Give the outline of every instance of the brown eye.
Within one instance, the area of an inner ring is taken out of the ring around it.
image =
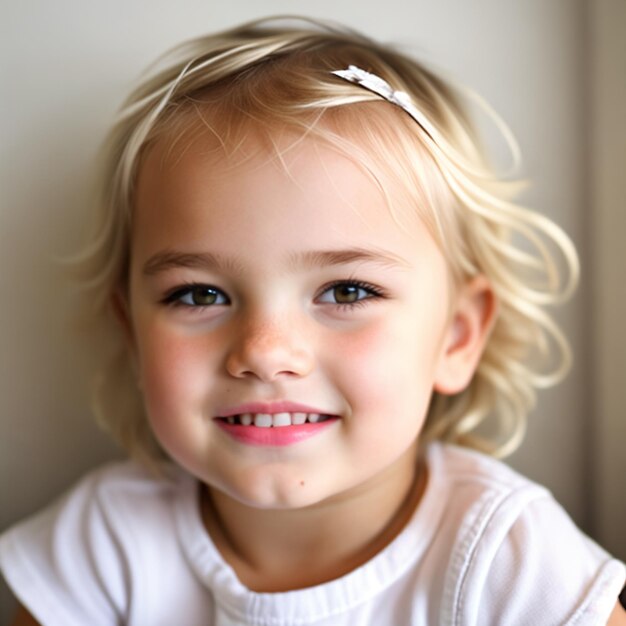
[[[178,305],[190,307],[200,307],[224,305],[229,305],[230,301],[227,295],[219,289],[208,285],[197,284],[193,285],[185,286],[175,290],[163,300],[165,304]]]
[[[352,281],[346,280],[337,282],[328,286],[316,299],[316,303],[342,305],[355,305],[363,303],[367,300],[372,300],[385,297],[378,287],[357,281]]]
[[[218,300],[219,293],[215,288],[200,286],[190,289],[190,297],[194,305],[201,306],[206,306],[215,304]]]
[[[333,290],[334,301],[340,304],[346,304],[356,302],[359,298],[359,291],[364,291],[364,290],[354,285],[348,284],[342,284],[334,287]]]

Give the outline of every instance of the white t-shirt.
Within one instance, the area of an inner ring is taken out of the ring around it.
[[[522,625],[605,625],[625,581],[626,568],[580,532],[548,492],[491,458],[453,446],[434,444],[428,450],[429,481],[421,502],[403,531],[373,559],[341,578],[311,588],[279,593],[256,593],[243,586],[215,548],[201,522],[197,480],[176,469],[171,480],[156,480],[133,462],[110,464],[88,475],[54,506],[9,530],[0,539],[0,566],[17,597],[44,626],[187,626],[228,625],[285,626]]]

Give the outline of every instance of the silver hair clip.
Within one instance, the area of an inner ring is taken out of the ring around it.
[[[409,94],[403,91],[393,89],[389,83],[379,76],[350,64],[346,70],[335,70],[331,73],[345,80],[357,84],[382,97],[389,102],[400,107],[413,118],[434,144],[433,148],[442,155],[464,171],[483,178],[484,174],[481,168],[474,168],[458,153],[440,133],[425,114],[416,107]],[[513,164],[509,172],[514,172],[518,167],[521,159],[517,142],[508,128],[495,112],[481,99],[468,92],[490,116],[503,136],[513,156]]]
[[[403,91],[397,91],[393,89],[389,83],[377,75],[368,72],[354,65],[349,65],[348,69],[344,70],[337,70],[330,72],[350,82],[355,83],[381,96],[388,101],[400,107],[408,113],[422,128],[432,139],[433,131],[431,125],[425,117],[412,102],[410,95]]]

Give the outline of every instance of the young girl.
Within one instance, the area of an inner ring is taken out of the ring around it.
[[[139,87],[127,103],[107,146],[101,219],[83,260],[90,297],[117,322],[121,342],[98,386],[97,407],[102,421],[135,460],[110,464],[90,474],[54,506],[2,535],[0,560],[5,577],[23,606],[16,624],[70,625],[228,625],[587,624],[626,623],[618,600],[626,569],[578,530],[548,492],[490,457],[509,453],[520,441],[535,387],[555,382],[567,367],[567,345],[543,307],[567,296],[576,280],[576,256],[566,236],[548,220],[511,202],[520,185],[497,178],[487,165],[453,88],[416,62],[359,34],[332,26],[264,21],[190,41],[175,52],[170,66]],[[527,362],[535,351],[550,356],[554,345],[563,365],[549,376]],[[559,282],[550,250],[560,251],[571,276],[564,286]]]

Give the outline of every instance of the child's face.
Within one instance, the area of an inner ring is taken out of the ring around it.
[[[198,140],[183,153],[168,155],[167,147],[156,145],[144,162],[139,177],[132,247],[129,314],[141,388],[152,428],[168,454],[203,481],[244,503],[260,507],[298,507],[344,494],[398,468],[408,468],[434,386],[438,384],[451,339],[449,279],[445,259],[422,223],[413,217],[403,231],[394,221],[376,184],[351,161],[309,138],[284,155],[289,174],[250,138],[248,144],[257,154],[245,163],[208,156],[209,139]],[[236,413],[318,413],[334,417],[324,423],[294,427],[229,425],[222,417]]]

